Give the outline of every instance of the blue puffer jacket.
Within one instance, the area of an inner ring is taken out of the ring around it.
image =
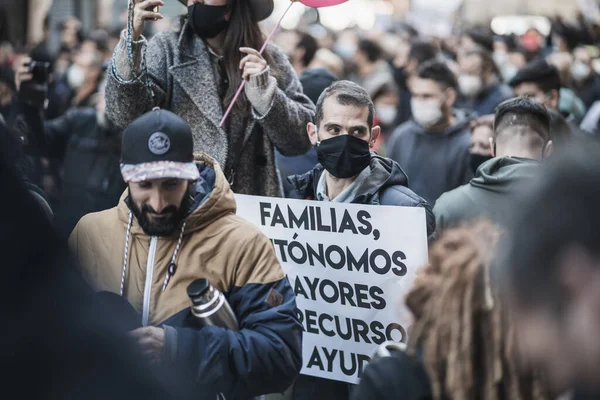
[[[406,174],[395,161],[372,153],[370,165],[370,176],[362,182],[360,187],[354,190],[359,194],[349,203],[358,204],[415,207],[424,207],[426,212],[427,227],[428,237],[435,233],[435,218],[431,207],[427,201],[409,189],[409,180]],[[315,200],[319,180],[325,168],[319,164],[312,170],[303,175],[290,176],[288,179],[296,189],[300,199]]]
[[[241,287],[234,287],[225,295],[238,320],[241,330],[237,332],[214,326],[205,327],[200,330],[184,327],[191,311],[187,308],[163,323],[167,339],[170,343],[167,347],[168,357],[177,371],[188,376],[185,381],[195,381],[196,385],[192,390],[195,399],[216,399],[216,393],[222,393],[226,400],[245,400],[257,395],[271,393],[283,393],[291,384],[301,369],[301,327],[292,316],[296,307],[295,296],[287,278],[268,284],[248,284]],[[281,301],[281,304],[269,304],[275,300]]]

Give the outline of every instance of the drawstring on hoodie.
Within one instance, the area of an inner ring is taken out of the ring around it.
[[[120,296],[124,296],[124,288],[126,272],[127,262],[128,258],[129,242],[131,227],[133,219],[133,214],[130,210],[129,214],[128,223],[126,233],[126,238],[124,256],[124,260],[123,264],[121,281],[120,292]]]
[[[165,279],[162,290],[164,292],[171,278],[175,273],[177,269],[177,266],[175,262],[180,249],[184,232],[186,226],[186,222],[183,222],[176,247],[171,260]],[[121,280],[120,295],[123,296],[124,294],[124,289],[127,266],[130,238],[131,229],[133,218],[133,213],[129,210],[129,216],[127,228],[126,232],[126,236],[123,266]]]
[[[186,226],[186,222],[184,222],[182,226],[177,244],[169,266],[167,272],[163,286],[162,291],[163,292],[165,291],[170,279],[175,273],[177,269],[177,266],[175,262],[181,245],[184,231]]]

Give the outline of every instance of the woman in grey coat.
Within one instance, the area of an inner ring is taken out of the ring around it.
[[[136,118],[156,106],[170,110],[182,117],[192,126],[194,137],[194,151],[207,153],[217,160],[225,172],[235,193],[271,196],[281,196],[281,186],[275,164],[274,146],[285,156],[301,155],[312,147],[305,132],[306,124],[313,120],[315,108],[312,102],[303,94],[301,85],[286,56],[274,45],[269,45],[261,57],[258,51],[265,39],[257,22],[269,17],[273,10],[273,0],[178,0],[188,7],[188,16],[183,18],[180,32],[171,31],[160,33],[148,42],[141,34],[145,21],[163,18],[155,7],[164,5],[161,0],[130,0],[128,29],[124,31],[114,53],[107,86],[107,117],[119,126],[125,127]],[[247,81],[246,86],[223,127],[219,127],[220,121],[243,79]]]

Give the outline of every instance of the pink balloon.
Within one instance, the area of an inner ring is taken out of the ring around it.
[[[325,7],[338,5],[346,2],[349,0],[297,0],[307,6],[316,8],[321,7]]]

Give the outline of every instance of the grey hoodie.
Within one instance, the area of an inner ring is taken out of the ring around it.
[[[500,225],[505,224],[511,212],[514,208],[513,198],[520,193],[522,188],[529,184],[535,176],[538,170],[539,162],[528,159],[508,157],[490,159],[480,166],[476,173],[476,177],[467,184],[441,196],[435,206],[434,211],[436,219],[438,233],[447,228],[480,217],[485,217]]]
[[[422,126],[413,120],[408,121],[397,128],[390,138],[387,148],[387,155],[401,166],[410,178],[410,186],[413,191],[427,200],[429,204],[434,205],[436,201],[442,194],[468,182],[473,176],[469,166],[470,131],[469,124],[476,115],[463,110],[454,110],[455,122],[452,126],[441,132],[429,132]]]

